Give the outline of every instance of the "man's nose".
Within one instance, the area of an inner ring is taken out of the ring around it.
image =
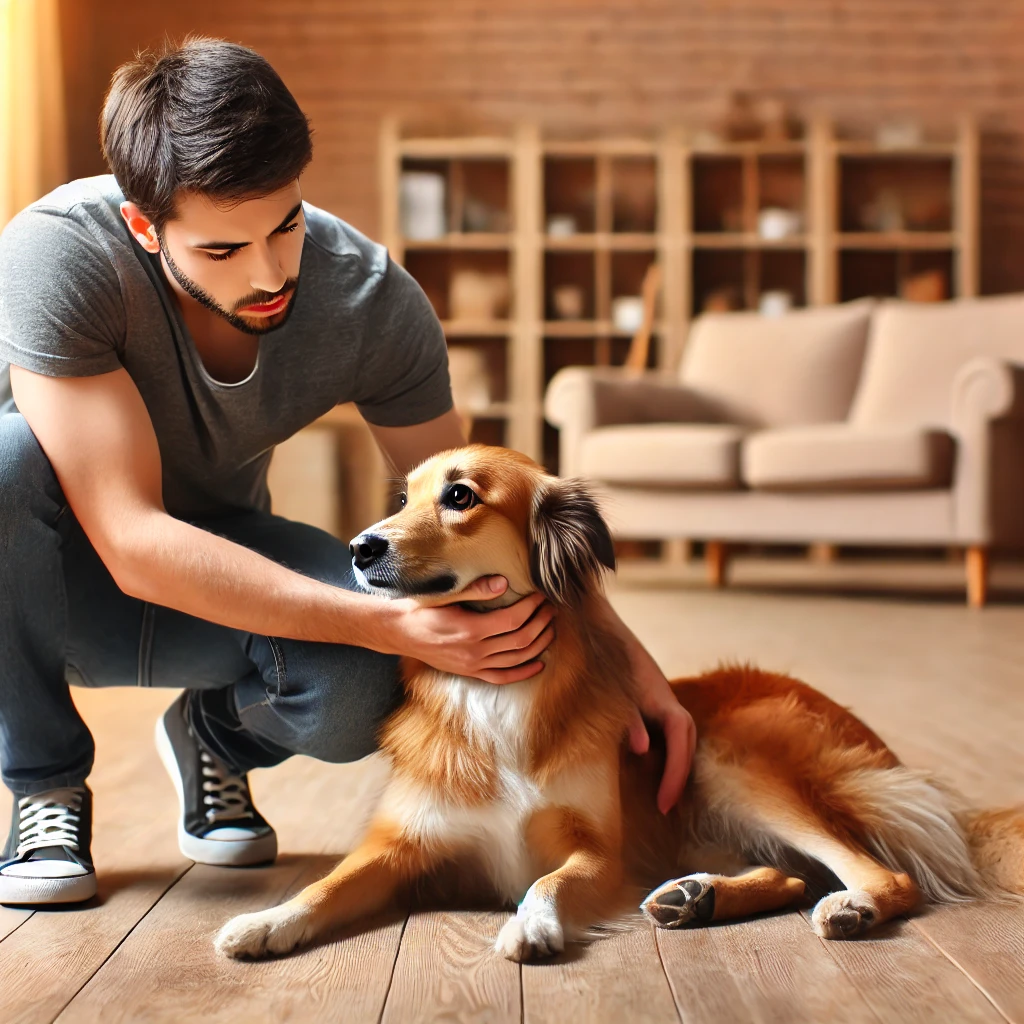
[[[360,569],[364,569],[368,567],[388,550],[388,541],[379,535],[371,534],[361,534],[353,540],[349,547],[355,566]]]
[[[272,251],[268,248],[263,252],[258,264],[252,271],[250,283],[254,290],[260,290],[270,293],[277,293],[288,280],[288,275]]]

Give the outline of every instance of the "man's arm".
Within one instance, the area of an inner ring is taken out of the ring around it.
[[[371,432],[395,470],[403,476],[420,463],[442,451],[461,447],[466,444],[461,418],[453,408],[439,417],[414,426],[390,427],[368,423]]]
[[[549,621],[543,610],[531,618],[541,601],[531,598],[482,617],[459,608],[420,608],[412,602],[391,602],[369,595],[355,594],[307,578],[237,544],[171,517],[163,507],[160,453],[148,412],[133,381],[124,369],[89,377],[54,378],[11,366],[11,382],[15,399],[52,465],[69,504],[93,546],[121,589],[130,595],[227,626],[251,632],[299,639],[354,644],[383,652],[411,655],[444,670],[502,683],[532,676],[542,666],[522,662],[536,657],[535,648]],[[480,600],[493,596],[484,580],[472,596]]]

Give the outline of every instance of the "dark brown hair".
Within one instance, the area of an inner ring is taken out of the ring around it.
[[[114,72],[101,115],[100,136],[103,153],[126,198],[136,204],[158,229],[174,216],[177,192],[203,193],[216,200],[230,202],[268,194],[296,179],[312,157],[311,131],[307,119],[277,73],[261,55],[246,47],[214,39],[191,36],[178,46],[168,46],[161,53],[143,52]]]

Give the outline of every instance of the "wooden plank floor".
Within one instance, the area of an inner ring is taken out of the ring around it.
[[[300,955],[257,965],[228,962],[214,956],[210,939],[228,916],[274,903],[324,872],[356,841],[387,771],[375,757],[356,765],[330,766],[299,758],[253,777],[257,800],[280,834],[282,855],[273,867],[233,871],[193,865],[181,857],[175,842],[175,798],[150,741],[152,724],[174,694],[156,691],[76,691],[76,699],[97,738],[95,849],[100,896],[82,909],[31,912],[0,907],[0,1022],[364,1021],[611,1022],[809,1022],[1024,1021],[1024,909],[1016,906],[960,905],[891,924],[870,939],[828,944],[814,936],[805,913],[786,913],[703,930],[657,933],[643,926],[570,951],[552,964],[520,968],[489,953],[506,913],[438,912],[379,918]],[[978,614],[961,606],[954,569],[834,567],[786,567],[782,586],[768,586],[779,566],[749,562],[735,567],[736,588],[709,593],[690,572],[632,569],[622,573],[612,594],[617,607],[671,675],[697,671],[721,660],[744,660],[795,673],[856,710],[910,763],[938,771],[977,803],[996,804],[1024,799],[1024,604],[1012,597]],[[883,593],[877,587],[892,572],[915,593]],[[0,790],[0,821],[9,815],[10,796]],[[1023,590],[1010,573],[1006,594]]]

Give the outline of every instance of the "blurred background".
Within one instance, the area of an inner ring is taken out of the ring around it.
[[[955,397],[970,386],[958,376],[972,357],[989,358],[998,383],[1024,361],[1024,259],[1024,3],[931,0],[738,0],[727,2],[490,0],[246,1],[2,0],[0,222],[62,181],[104,172],[95,125],[110,74],[136,51],[195,32],[245,43],[270,59],[314,125],[315,155],[303,181],[304,197],[386,244],[420,281],[447,329],[457,404],[474,439],[517,447],[557,471],[581,473],[607,486],[622,554],[678,565],[703,552],[712,580],[722,581],[730,552],[807,554],[826,565],[845,554],[892,552],[954,562],[1017,550],[1021,448],[1014,433],[990,445],[988,424],[1012,419],[1016,397],[965,420]],[[350,536],[387,509],[388,475],[357,416],[343,408],[280,449],[272,489],[278,510]],[[901,301],[832,317],[837,305],[865,297]],[[905,311],[905,305],[933,306],[938,320]],[[973,306],[975,295],[1012,298]]]

